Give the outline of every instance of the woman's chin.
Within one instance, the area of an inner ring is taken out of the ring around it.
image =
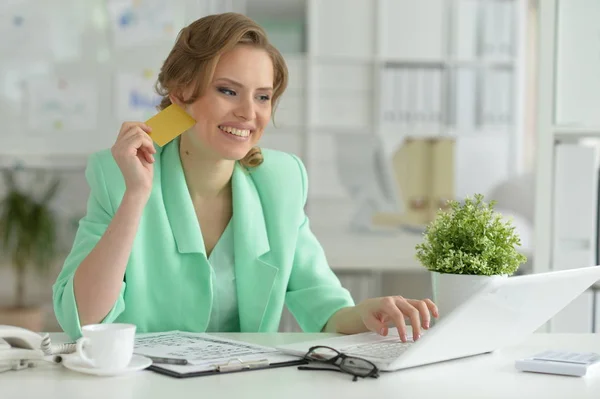
[[[248,148],[243,150],[238,150],[232,151],[231,149],[227,150],[223,150],[219,151],[220,156],[221,154],[222,159],[234,161],[238,161],[244,158],[247,154],[250,151],[251,147]]]

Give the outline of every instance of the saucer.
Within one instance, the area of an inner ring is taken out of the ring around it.
[[[87,374],[102,376],[113,376],[120,375],[142,370],[152,365],[152,360],[146,357],[140,355],[134,354],[128,366],[121,369],[105,369],[95,368],[84,362],[78,355],[74,354],[74,355],[64,357],[62,362],[65,367],[71,370]]]

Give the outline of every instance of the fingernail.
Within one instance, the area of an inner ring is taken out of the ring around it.
[[[413,341],[417,341],[420,337],[420,334],[417,334],[413,335]]]
[[[385,330],[386,329],[382,328],[379,330],[379,334],[383,336],[385,332]]]
[[[425,324],[425,328],[428,329],[430,325],[429,322],[426,322]]]

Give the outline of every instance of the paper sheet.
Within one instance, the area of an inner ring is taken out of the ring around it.
[[[26,82],[37,77],[50,74],[51,68],[51,64],[43,61],[27,63],[3,61],[0,67],[0,101],[5,101],[13,110],[12,114],[22,114],[24,106]],[[7,110],[3,109],[0,113]],[[14,115],[18,117],[21,115]]]
[[[107,4],[107,9],[110,16],[111,24],[113,29],[114,43],[115,47],[122,48],[146,44],[166,39],[172,40],[183,26],[177,19],[175,12],[175,7],[172,3],[165,0],[109,0]]]
[[[224,365],[234,361],[249,362],[266,359],[271,363],[298,360],[300,357],[285,355],[273,348],[219,337],[204,333],[192,333],[177,331],[172,332],[141,334],[137,335],[134,352],[137,354],[152,357],[160,357],[176,359],[186,359],[190,364],[186,366],[161,364],[160,367],[182,373],[194,372],[214,369],[216,365]]]
[[[0,38],[0,53],[4,59],[47,59],[52,56],[50,42],[51,35],[50,24],[41,7],[36,7],[37,4],[28,0],[3,0],[0,4]]]
[[[143,121],[151,117],[157,113],[157,106],[160,104],[161,98],[154,90],[154,84],[157,77],[158,69],[146,68],[135,72],[117,72],[114,82],[114,91],[115,97],[113,101],[115,113],[120,121],[132,120]]]
[[[28,120],[30,129],[46,133],[69,130],[79,132],[94,129],[97,125],[98,98],[94,83],[83,79],[70,79],[63,77],[48,76],[29,80],[27,87]]]

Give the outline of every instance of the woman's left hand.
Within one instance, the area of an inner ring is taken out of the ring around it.
[[[406,324],[405,318],[410,320],[413,332],[413,340],[417,341],[421,333],[421,328],[428,330],[432,314],[436,318],[439,316],[437,306],[429,299],[420,300],[408,299],[398,296],[384,297],[367,299],[355,306],[366,328],[371,331],[376,332],[385,337],[388,333],[389,324],[391,323],[397,327],[400,338],[403,342],[407,342]]]

